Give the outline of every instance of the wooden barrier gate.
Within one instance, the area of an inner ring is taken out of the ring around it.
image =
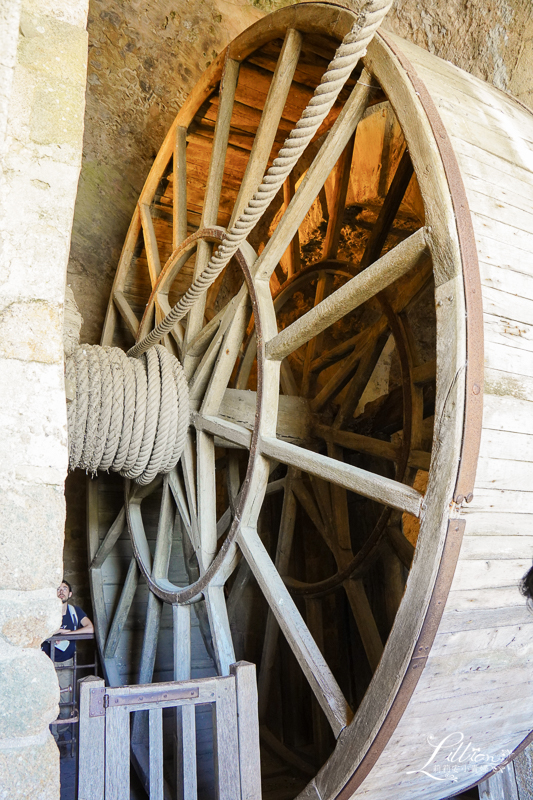
[[[218,800],[261,800],[258,714],[255,665],[245,662],[239,662],[231,666],[229,676],[113,688],[106,688],[102,679],[92,676],[79,680],[80,698],[78,800],[130,800],[130,761],[132,754],[130,739],[130,712],[146,711],[148,715],[148,745],[144,764],[145,785],[151,800],[166,800],[173,796],[183,800],[198,800],[196,756],[195,706],[210,704],[213,712],[213,734],[216,796]],[[163,776],[163,708],[176,708],[176,778],[173,792]],[[132,728],[135,737],[135,719]]]

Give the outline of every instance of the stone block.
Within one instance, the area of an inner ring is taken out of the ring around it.
[[[11,358],[26,361],[36,361],[48,363],[55,363],[61,361],[62,355],[62,330],[60,309],[52,306],[45,302],[38,301],[13,303],[0,311],[0,358]]]
[[[49,731],[25,747],[15,748],[2,748],[0,742],[0,800],[47,800],[57,800],[60,794],[59,771],[59,751]]]
[[[86,78],[87,44],[87,34],[85,30],[44,13],[48,9],[42,9],[39,3],[24,2],[21,17],[22,36],[19,40],[17,59],[19,64],[49,77],[62,84],[69,83],[80,87],[84,86]],[[24,36],[24,30],[30,27],[30,36]]]
[[[0,748],[3,740],[15,740],[42,734],[44,728],[57,718],[59,695],[59,690],[56,672],[51,660],[40,650],[11,647],[0,641],[0,706],[2,710],[0,717]]]
[[[1,359],[0,364],[0,426],[2,433],[0,440],[0,473],[18,475],[20,479],[32,482],[37,478],[34,474],[25,472],[26,468],[39,467],[48,471],[40,480],[47,482],[63,483],[66,474],[68,457],[67,448],[66,407],[62,364],[43,364],[19,361],[15,359]],[[55,470],[55,477],[49,470]]]
[[[42,642],[57,631],[61,624],[61,603],[57,596],[55,589],[50,588],[41,590],[29,591],[0,590],[0,637],[8,644],[19,647],[28,647],[39,648]]]
[[[0,589],[16,589],[24,591],[46,588],[56,589],[62,579],[63,563],[62,552],[63,546],[65,509],[63,487],[45,484],[39,485],[23,483],[19,480],[8,479],[0,473],[0,518],[2,522],[0,529]]]

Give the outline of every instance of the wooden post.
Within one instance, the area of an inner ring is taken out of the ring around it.
[[[106,709],[105,770],[105,800],[130,800],[130,718],[129,709],[123,705]],[[99,795],[100,800],[104,795]]]
[[[162,708],[153,708],[149,710],[149,782],[150,786],[149,791],[150,800],[163,800],[164,794],[163,761],[163,731]]]
[[[194,704],[176,707],[176,795],[179,800],[197,800],[197,772],[190,766],[196,764],[196,731],[195,708]],[[174,681],[181,681],[190,679],[191,658],[191,630],[190,623],[191,605],[173,604],[173,616]]]
[[[213,707],[215,755],[215,776],[217,791],[217,800],[234,800],[240,797],[239,790],[239,766],[235,759],[235,755],[238,751],[237,722],[237,714],[235,690],[235,680],[230,677],[227,678],[218,678],[216,682],[216,702]]]
[[[497,772],[487,780],[480,783],[478,787],[480,800],[519,800],[519,796],[518,791],[513,762],[511,762],[502,769]]]
[[[79,691],[79,755],[78,796],[79,800],[101,800],[104,796],[104,771],[105,723],[105,716],[89,717],[90,689],[103,689],[105,685],[104,680],[95,676],[88,676],[78,681]]]
[[[240,796],[241,800],[261,800],[261,785],[259,735],[258,704],[255,665],[244,661],[240,661],[230,667],[231,674],[235,676],[239,757],[241,792]]]

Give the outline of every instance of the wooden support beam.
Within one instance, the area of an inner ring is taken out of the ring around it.
[[[281,118],[292,83],[295,70],[297,66],[303,38],[300,32],[292,28],[288,28],[277,64],[270,85],[247,165],[228,228],[230,230],[259,186],[266,170]]]
[[[424,254],[428,252],[424,228],[421,229],[372,264],[319,304],[286,328],[266,344],[267,359],[281,360],[312,338],[393,283],[416,266]]]
[[[140,323],[138,319],[125,297],[123,292],[119,290],[115,290],[113,294],[113,300],[119,312],[132,336],[136,339]]]
[[[346,200],[349,184],[355,139],[355,132],[350,139],[336,166],[335,173],[335,186],[333,199],[333,203],[329,209],[329,218],[327,230],[323,248],[323,259],[333,259],[337,257],[339,243],[343,220],[344,211],[346,206]]]
[[[90,569],[100,568],[107,557],[114,547],[118,539],[122,534],[125,528],[126,520],[125,508],[123,506],[119,513],[110,527],[95,556],[90,565]]]
[[[511,761],[508,765],[494,774],[487,781],[482,781],[478,786],[480,800],[519,800],[519,795],[513,763]]]
[[[197,800],[197,770],[190,765],[196,765],[196,731],[195,708],[192,704],[176,708],[176,774],[177,796],[180,800]],[[180,681],[189,680],[191,676],[191,606],[174,604],[172,608],[173,616],[173,659],[174,663],[173,676],[174,681]]]
[[[405,149],[392,181],[377,219],[370,233],[360,264],[360,269],[365,270],[371,264],[379,259],[388,235],[413,174],[413,169],[408,150]]]
[[[342,430],[329,426],[318,423],[313,426],[313,433],[325,441],[359,452],[393,461],[398,461],[400,450],[395,444],[367,436]]]
[[[287,575],[288,567],[292,545],[296,515],[296,502],[292,487],[299,473],[290,467],[285,480],[285,486],[275,561],[275,566],[280,576]],[[262,722],[265,718],[267,713],[272,675],[279,632],[278,622],[272,610],[268,611],[261,661],[258,690],[259,698],[259,717]]]
[[[106,641],[104,653],[104,658],[112,658],[115,656],[117,647],[125,624],[130,611],[138,584],[138,566],[134,556],[131,560],[126,577],[109,631]]]
[[[252,571],[300,665],[312,689],[328,720],[336,739],[351,720],[352,713],[335,679],[306,626],[279,573],[270,558],[255,529],[242,527],[239,533],[239,544]]]
[[[173,159],[173,248],[176,249],[187,237],[187,184],[186,165],[187,129],[181,126],[176,126]]]
[[[139,203],[142,227],[151,286],[154,287],[161,270],[159,251],[149,205],[143,203]]]
[[[149,794],[150,800],[164,800],[163,756],[163,727],[162,708],[155,708],[149,709]]]
[[[294,274],[300,270],[301,266],[301,259],[299,230],[297,229],[289,244],[288,248],[280,259],[280,263],[287,269],[287,279],[291,278]],[[290,172],[283,185],[283,197],[285,210],[288,209],[296,191],[296,185],[294,172]]]
[[[229,57],[225,63],[223,76],[220,85],[220,99],[205,190],[205,197],[202,211],[201,228],[208,227],[217,224],[218,213],[231,120],[240,66],[239,62]],[[203,326],[205,299],[205,294],[196,303],[189,313],[187,321],[186,338],[187,343],[195,338]],[[202,240],[198,242],[194,274],[195,279],[206,269],[212,250],[212,244]]]
[[[237,709],[237,722],[240,775],[240,793],[239,800],[260,800],[261,770],[259,744],[259,725],[257,711],[257,689],[255,665],[244,661],[240,661],[230,667],[230,674],[235,676],[235,685]]]
[[[387,536],[397,556],[407,569],[410,569],[414,553],[414,548],[410,541],[405,537],[400,527],[396,525],[390,525],[387,529]]]
[[[336,162],[342,153],[367,107],[372,90],[370,87],[358,82],[326,138],[318,154],[301,182],[295,195],[277,227],[258,260],[254,271],[260,279],[268,281],[272,273],[289,244],[292,240]]]
[[[416,517],[420,516],[423,496],[411,487],[398,482],[322,455],[274,438],[262,437],[259,443],[260,451],[267,457],[295,467],[329,481],[344,488],[384,504],[412,514]]]
[[[103,679],[93,676],[89,676],[79,680],[79,752],[78,775],[78,798],[85,800],[101,800],[104,796],[105,772],[105,716],[91,717],[89,713],[91,689],[105,689],[105,683]]]

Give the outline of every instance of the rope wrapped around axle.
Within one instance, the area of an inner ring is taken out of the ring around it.
[[[69,466],[71,470],[80,467],[93,474],[98,470],[112,470],[143,485],[150,483],[158,473],[169,473],[178,462],[184,448],[189,421],[189,400],[187,380],[180,362],[161,345],[157,345],[137,359],[128,358],[124,352],[118,348],[83,345],[76,348],[66,362],[66,379],[75,389],[75,393],[67,408],[69,444]]]

